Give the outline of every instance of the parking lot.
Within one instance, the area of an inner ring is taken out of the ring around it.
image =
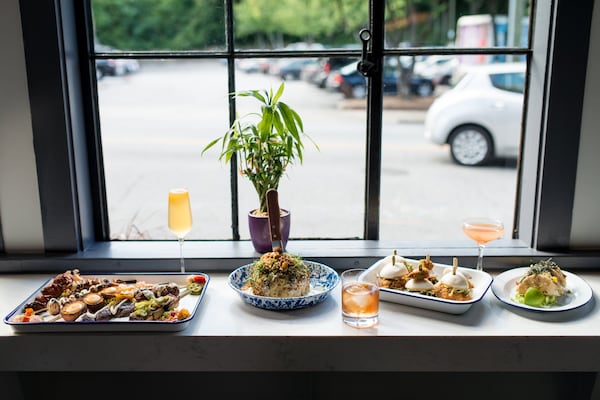
[[[201,155],[202,149],[211,140],[223,134],[228,124],[226,65],[215,61],[144,62],[138,72],[120,77],[103,77],[98,86],[111,237],[125,239],[173,239],[167,228],[167,193],[170,187],[184,186],[189,188],[193,205],[194,227],[189,239],[228,239],[231,235],[230,183],[229,166],[217,160],[218,148]],[[403,240],[448,240],[465,238],[460,229],[460,219],[470,215],[488,215],[503,219],[508,233],[512,227],[517,171],[514,161],[494,163],[483,167],[463,167],[452,162],[447,148],[427,142],[423,135],[426,99],[417,99],[415,106],[386,97],[383,118],[383,141],[380,239]],[[303,80],[287,80],[283,100],[298,111],[304,120],[305,130],[318,145],[319,151],[306,141],[303,165],[293,165],[279,187],[281,207],[292,210],[292,238],[347,238],[363,236],[365,143],[366,122],[364,100],[346,99],[339,92],[325,90]],[[235,81],[238,89],[276,88],[282,80],[269,74],[237,72]],[[239,177],[240,209],[240,229],[243,239],[248,237],[245,216],[258,202],[251,186],[243,177]],[[237,110],[242,114],[252,110],[253,103],[245,98]]]

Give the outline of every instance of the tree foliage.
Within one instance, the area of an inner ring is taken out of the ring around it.
[[[224,47],[225,43],[223,0],[93,0],[93,12],[96,40],[102,44],[109,45],[122,50],[180,50],[203,49],[218,47]]]
[[[224,0],[92,0],[96,35],[99,42],[124,50],[181,50],[225,48]],[[236,47],[281,48],[287,43],[299,41],[322,43],[328,45],[359,44],[357,33],[368,24],[368,0],[234,0],[234,21]],[[507,2],[495,0],[455,0],[456,10],[449,10],[451,0],[386,0],[386,39],[390,47],[409,42],[418,45],[445,45],[448,40],[448,32],[455,29],[456,18],[466,14],[487,13],[494,14],[507,13]],[[449,20],[454,15],[454,21]]]

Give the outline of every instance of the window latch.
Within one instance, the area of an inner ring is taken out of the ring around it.
[[[377,68],[377,64],[372,61],[372,56],[370,52],[369,54],[368,47],[369,42],[372,36],[370,31],[366,29],[362,29],[359,33],[359,37],[362,42],[362,50],[361,59],[357,65],[357,69],[362,76],[368,77],[372,77]]]

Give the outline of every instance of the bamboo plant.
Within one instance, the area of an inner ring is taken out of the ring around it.
[[[302,119],[298,113],[280,99],[284,91],[284,82],[274,94],[272,89],[239,91],[232,94],[235,98],[250,97],[260,102],[260,112],[253,112],[242,116],[238,115],[231,126],[224,135],[213,140],[203,149],[202,154],[221,141],[221,151],[218,159],[229,163],[235,154],[238,162],[241,175],[249,179],[253,186],[259,198],[259,205],[258,212],[263,213],[267,212],[266,194],[269,189],[278,189],[280,179],[285,173],[288,166],[297,162],[301,164],[303,160],[304,138],[310,140],[318,150],[318,146],[304,131]]]

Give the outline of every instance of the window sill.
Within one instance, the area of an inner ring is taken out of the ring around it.
[[[0,272],[15,273],[54,272],[76,267],[82,271],[103,272],[179,272],[179,251],[176,241],[114,241],[110,242],[97,242],[84,251],[77,253],[19,254],[8,254],[0,256]],[[395,248],[400,255],[410,258],[422,258],[428,254],[437,262],[451,264],[453,257],[458,257],[460,266],[475,266],[477,251],[476,246],[468,241],[416,241],[412,242],[345,240],[294,240],[289,242],[286,251],[305,258],[326,264],[337,270],[352,268],[368,267],[378,259],[390,254]],[[492,243],[485,249],[485,270],[501,270],[529,264],[534,259],[552,258],[567,269],[594,269],[600,264],[599,252],[583,252],[553,253],[536,251],[517,240],[501,240]],[[230,271],[259,257],[249,241],[190,241],[183,244],[187,271]]]

